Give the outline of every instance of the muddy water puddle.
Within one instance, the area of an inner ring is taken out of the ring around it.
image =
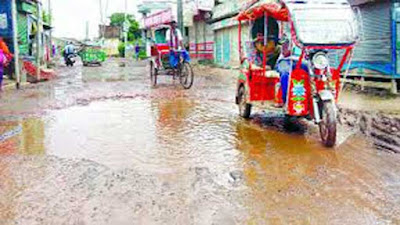
[[[361,137],[351,136],[335,150],[329,150],[321,146],[318,139],[306,134],[287,133],[273,127],[265,115],[259,114],[251,121],[242,120],[237,115],[237,109],[233,104],[220,101],[192,99],[178,95],[174,98],[153,98],[141,97],[116,101],[106,100],[49,112],[45,116],[11,121],[2,121],[1,133],[11,132],[1,143],[1,173],[18,184],[37,179],[35,175],[23,180],[9,170],[16,170],[23,174],[26,169],[48,168],[46,172],[39,172],[38,176],[53,176],[54,170],[65,168],[73,171],[70,176],[63,173],[64,179],[56,178],[66,188],[56,200],[61,202],[71,195],[67,189],[75,186],[89,195],[76,203],[78,208],[84,212],[88,206],[108,212],[107,220],[102,214],[84,220],[89,224],[111,224],[104,221],[140,221],[131,216],[144,214],[144,223],[156,224],[161,222],[207,224],[214,222],[247,224],[284,223],[313,224],[352,224],[399,223],[399,208],[400,168],[398,164],[399,156],[376,151]],[[49,177],[41,183],[19,189],[17,184],[1,183],[4,196],[14,194],[20,196],[16,214],[24,212],[19,204],[38,202],[44,210],[49,210],[46,201],[34,197],[38,187],[43,187],[49,192],[38,196],[57,194],[57,190],[47,187],[54,179]],[[113,179],[114,184],[109,188],[110,173],[130,182],[136,194],[130,193],[128,186],[117,178]],[[127,205],[135,209],[145,207],[147,211],[136,214],[126,209]],[[90,177],[86,167],[95,168],[96,174]],[[162,207],[177,207],[175,212],[166,212]],[[53,164],[58,162],[72,165],[58,167]],[[176,197],[164,197],[169,192],[175,193]],[[71,176],[80,177],[84,180],[75,181]],[[75,166],[82,167],[82,171],[71,169]],[[20,156],[41,158],[20,159]],[[182,217],[180,213],[186,213],[192,216]],[[121,196],[121,192],[128,194],[129,198]],[[137,207],[137,198],[143,202]],[[161,204],[157,199],[166,201]],[[2,202],[6,206],[12,203]],[[17,220],[26,221],[17,216]],[[209,218],[202,221],[200,217]]]
[[[162,77],[157,88],[151,88],[144,67],[122,67],[114,63],[101,67],[85,68],[77,67],[64,74],[62,79],[45,87],[22,92],[22,98],[8,94],[1,98],[6,101],[0,109],[0,224],[96,224],[298,224],[400,224],[400,176],[399,155],[376,151],[362,134],[340,130],[340,144],[333,150],[325,148],[321,145],[316,127],[304,121],[300,122],[300,131],[287,132],[282,129],[282,119],[280,115],[267,114],[260,111],[249,121],[240,119],[233,101],[235,80],[225,76],[196,76],[195,86],[190,90],[185,91],[169,77]]]

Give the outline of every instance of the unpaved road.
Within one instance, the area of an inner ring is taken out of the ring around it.
[[[229,72],[210,76],[207,70],[197,75],[194,87],[186,92],[170,78],[162,79],[158,88],[150,88],[145,63],[128,63],[126,67],[119,67],[117,60],[111,60],[102,67],[85,68],[78,66],[72,69],[63,67],[59,69],[60,78],[54,81],[30,86],[18,92],[3,93],[1,97],[0,116],[0,225],[68,224],[109,225],[130,224],[400,224],[400,155],[377,150],[367,135],[354,131],[346,125],[340,128],[340,142],[334,151],[321,146],[315,126],[301,122],[299,132],[288,133],[281,130],[281,116],[259,112],[251,121],[241,120],[233,103],[235,83]]]

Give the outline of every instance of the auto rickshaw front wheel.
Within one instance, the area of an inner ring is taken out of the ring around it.
[[[325,101],[321,104],[321,121],[319,125],[320,133],[323,144],[327,147],[332,147],[336,144],[337,132],[337,116],[335,108],[335,104],[331,101]]]
[[[240,116],[246,119],[250,118],[251,113],[252,105],[247,103],[246,92],[244,87],[243,85],[239,87],[238,94],[238,98],[239,112]]]

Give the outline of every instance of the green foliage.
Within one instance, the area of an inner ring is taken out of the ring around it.
[[[51,20],[51,15],[45,11],[43,11],[42,14],[42,18],[44,23],[50,24]]]
[[[135,19],[133,15],[127,15],[127,19],[130,24],[130,26],[128,32],[128,41],[132,41],[139,38],[141,34],[140,35],[139,25],[138,21]],[[111,15],[110,20],[110,25],[114,26],[118,26],[123,27],[123,26],[125,19],[125,14],[123,13],[115,13]]]
[[[118,48],[119,56],[122,57],[126,54],[124,54],[125,52],[125,44],[122,42],[120,42],[118,46]]]

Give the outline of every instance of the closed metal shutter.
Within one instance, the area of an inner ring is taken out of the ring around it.
[[[391,63],[392,59],[391,32],[391,4],[389,0],[383,0],[365,4],[359,6],[362,18],[363,26],[363,37],[359,45],[357,45],[354,57],[354,62],[380,62]]]
[[[221,30],[215,32],[215,59],[217,63],[221,64],[222,62],[222,49],[223,39],[222,41],[223,34]]]

